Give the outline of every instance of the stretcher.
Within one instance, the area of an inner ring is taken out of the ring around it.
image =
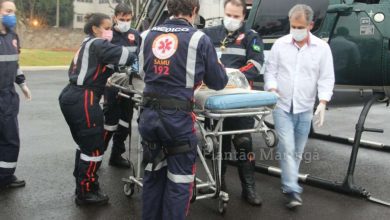
[[[221,214],[225,213],[229,199],[228,193],[221,191],[221,173],[222,135],[233,135],[249,133],[261,133],[268,147],[273,147],[277,145],[278,139],[274,130],[268,128],[265,123],[265,117],[271,114],[277,102],[277,96],[272,93],[261,91],[253,91],[248,89],[249,85],[243,75],[238,76],[230,73],[228,87],[220,91],[216,91],[203,87],[199,89],[195,92],[195,109],[196,119],[195,126],[197,130],[198,142],[197,150],[199,166],[204,169],[206,176],[205,180],[195,177],[193,192],[191,202],[198,200],[213,198],[218,200],[218,210]],[[132,196],[136,189],[142,188],[142,160],[143,150],[140,137],[138,138],[136,167],[132,164],[132,174],[127,178],[123,178],[124,186],[124,194],[128,196]],[[225,119],[230,117],[253,117],[256,122],[254,128],[242,130],[223,131],[223,123]],[[142,93],[137,90],[131,89],[117,85],[114,86],[124,91],[119,94],[124,97],[133,99],[139,115],[142,101]],[[200,188],[208,188],[212,189],[212,193],[208,194],[198,195],[197,193]],[[208,164],[206,155],[210,156],[211,167]],[[204,126],[207,118],[210,122],[210,126]],[[134,93],[133,97],[126,95],[130,93]],[[243,77],[246,81],[241,81]]]
[[[275,131],[267,127],[264,121],[266,117],[272,113],[277,101],[277,96],[272,93],[261,91],[254,91],[241,88],[232,88],[219,91],[210,90],[206,88],[196,92],[195,98],[197,107],[195,111],[197,118],[196,122],[198,131],[198,157],[206,174],[206,181],[196,177],[196,189],[207,188],[211,188],[213,193],[202,195],[194,195],[196,200],[211,198],[218,199],[218,212],[223,214],[226,210],[229,199],[228,193],[221,191],[221,172],[222,150],[222,137],[225,135],[233,135],[249,133],[261,133],[268,147],[272,147],[276,146],[278,140]],[[224,120],[233,117],[253,117],[256,122],[254,128],[242,130],[222,131]],[[211,170],[206,162],[205,155],[211,155]],[[204,126],[207,118],[211,126]]]

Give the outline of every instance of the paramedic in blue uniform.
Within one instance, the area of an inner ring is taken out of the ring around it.
[[[19,67],[19,58],[20,46],[18,37],[14,30],[16,23],[17,23],[15,13],[16,9],[15,4],[11,1],[0,1],[0,188],[6,187],[9,188],[21,187],[25,186],[25,181],[17,179],[17,178],[14,174],[16,168],[20,145],[18,123],[17,117],[19,110],[19,97],[15,90],[14,83],[18,84],[27,100],[31,100],[31,94],[25,82],[25,77]]]
[[[192,111],[194,98],[194,90],[204,82],[211,89],[219,90],[225,87],[228,80],[224,67],[219,61],[215,50],[209,38],[203,33],[194,29],[193,24],[199,10],[199,0],[169,0],[167,4],[168,10],[173,16],[160,25],[142,33],[142,41],[139,57],[140,73],[145,82],[143,106],[143,110],[140,116],[139,129],[144,149],[144,157],[145,171],[143,184],[143,219],[150,219],[181,220],[187,216],[193,187],[194,178],[197,140],[194,125],[195,116]]]
[[[103,108],[105,119],[105,126],[104,124],[105,131],[104,135],[105,143],[105,147],[107,148],[112,137],[113,141],[111,155],[109,161],[109,165],[118,167],[130,168],[130,164],[129,161],[123,158],[122,154],[126,151],[124,142],[129,135],[131,131],[131,123],[133,112],[133,103],[131,100],[122,97],[118,95],[119,90],[114,87],[106,87],[104,95],[104,103]],[[141,39],[139,33],[135,30],[131,28],[132,10],[130,6],[124,3],[120,3],[115,8],[114,17],[113,19],[115,24],[113,28],[113,38],[111,42],[113,44],[127,47],[132,54],[137,55]],[[114,70],[107,68],[107,74],[112,73]]]
[[[72,136],[77,145],[74,174],[76,181],[76,197],[75,201],[77,205],[90,204],[104,204],[108,202],[108,197],[100,190],[97,172],[100,166],[103,157],[104,149],[104,123],[103,112],[99,104],[100,99],[103,94],[107,79],[111,75],[105,74],[106,65],[130,65],[135,61],[135,56],[130,53],[127,48],[115,45],[110,43],[112,39],[112,23],[110,17],[104,14],[98,13],[86,15],[86,23],[84,27],[84,32],[88,35],[83,42],[80,48],[76,54],[69,68],[69,84],[65,87],[60,95],[59,100],[61,109],[66,121],[69,126]]]
[[[262,49],[263,45],[262,40],[257,33],[253,30],[246,28],[244,22],[246,11],[246,4],[245,0],[226,0],[224,3],[224,10],[225,16],[223,20],[223,25],[204,29],[204,33],[208,35],[211,39],[218,52],[221,56],[221,62],[228,68],[232,68],[239,69],[247,78],[251,86],[253,86],[253,80],[259,77],[262,65],[264,61],[264,57]],[[255,163],[254,158],[251,134],[243,134],[239,135],[234,135],[233,139],[231,135],[224,135],[222,143],[223,147],[223,153],[221,187],[222,191],[226,191],[226,185],[224,176],[227,168],[226,161],[232,158],[226,158],[230,155],[232,141],[237,152],[235,160],[238,160],[238,167],[239,177],[241,181],[242,189],[242,196],[250,205],[261,205],[262,201],[261,197],[257,195],[256,190],[254,174],[254,167]],[[251,129],[254,127],[254,119],[251,117],[237,117],[224,120],[224,131],[234,130]],[[205,188],[199,193],[209,193],[210,189]]]

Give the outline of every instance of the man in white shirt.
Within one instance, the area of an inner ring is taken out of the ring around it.
[[[318,93],[319,104],[315,113],[316,119],[316,123],[319,127],[323,125],[326,105],[330,100],[333,93],[334,79],[333,59],[329,45],[325,42],[311,34],[310,31],[313,27],[313,11],[309,6],[300,4],[293,7],[289,12],[290,30],[290,34],[280,38],[274,44],[266,61],[265,80],[265,90],[271,91],[277,93],[280,97],[273,115],[276,130],[280,139],[278,147],[278,152],[281,156],[280,164],[282,171],[282,190],[288,197],[287,207],[292,208],[303,205],[301,197],[302,189],[298,184],[299,167],[310,130],[316,96]]]

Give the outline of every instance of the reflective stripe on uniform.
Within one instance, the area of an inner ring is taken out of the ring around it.
[[[129,128],[129,123],[122,120],[119,120],[119,125],[120,125],[126,128]]]
[[[87,155],[83,154],[81,154],[80,157],[81,160],[89,162],[99,162],[103,160],[103,156],[95,156],[91,157]]]
[[[196,31],[192,36],[189,43],[187,59],[186,74],[186,88],[193,88],[195,82],[196,65],[197,51],[198,45],[202,36],[204,35],[204,33],[200,31]]]
[[[118,127],[118,125],[104,125],[104,129],[108,131],[116,131]]]
[[[137,46],[129,46],[125,48],[131,53],[135,53],[137,50]]]
[[[164,160],[160,162],[155,166],[154,171],[157,171],[162,169],[162,168],[167,166],[167,160]],[[148,163],[146,167],[145,166],[145,171],[147,171],[152,172],[152,168],[153,164],[152,163]]]
[[[167,176],[172,182],[177,183],[192,183],[194,180],[194,175],[180,175],[172,174],[172,173],[168,171]]]
[[[256,61],[254,60],[248,60],[248,64],[250,62],[251,63],[255,66],[259,73],[260,73],[262,69],[262,65]]]
[[[241,48],[227,48],[223,50],[220,49],[222,48],[216,48],[217,53],[218,52],[220,52],[224,55],[233,55],[242,56],[246,56],[246,50]]]
[[[10,62],[17,61],[19,60],[19,56],[18,54],[15,54],[11,55],[0,55],[0,62]]]
[[[84,49],[84,53],[82,58],[82,62],[80,72],[77,81],[77,85],[83,85],[85,78],[86,77],[89,66],[89,51],[91,44],[98,38],[93,38],[95,39],[92,39],[88,42],[86,44]]]
[[[130,53],[128,49],[126,47],[122,47],[122,52],[118,65],[122,66],[126,64],[128,58]]]
[[[145,62],[144,52],[145,40],[150,31],[151,30],[146,30],[148,31],[144,31],[141,35],[142,41],[140,48],[139,59],[139,74],[142,79],[144,79],[145,75],[144,68],[144,60]]]
[[[0,161],[0,168],[2,168],[11,169],[16,168],[17,164],[16,162],[8,162]]]

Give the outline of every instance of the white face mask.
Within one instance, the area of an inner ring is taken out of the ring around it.
[[[304,40],[307,36],[308,34],[308,30],[306,29],[298,29],[290,28],[290,33],[295,41],[300,42]]]
[[[119,31],[123,33],[128,32],[131,27],[131,21],[129,22],[116,21],[118,22],[116,26],[116,27],[118,30]]]
[[[223,22],[225,27],[229,32],[233,32],[239,29],[242,25],[242,21],[237,19],[231,18],[227,16],[225,16]]]

